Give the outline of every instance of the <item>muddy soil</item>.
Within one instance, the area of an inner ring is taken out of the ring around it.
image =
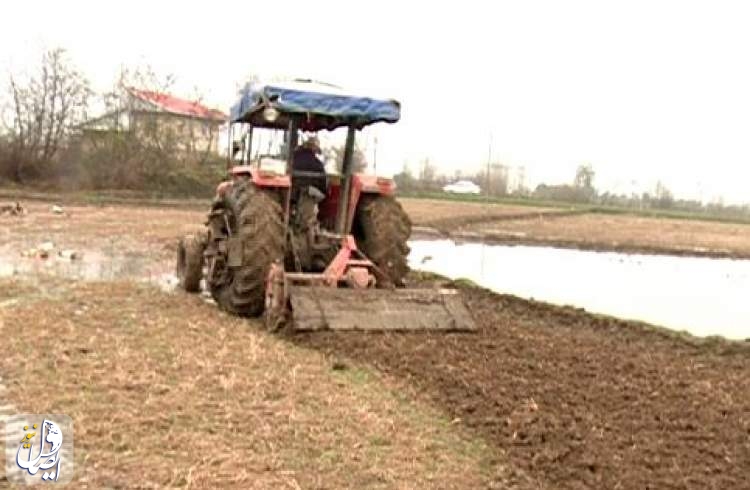
[[[469,287],[463,291],[481,330],[476,334],[321,334],[296,336],[293,340],[337,356],[349,357],[401,378],[415,389],[510,457],[511,462],[537,481],[540,488],[645,489],[737,489],[750,487],[750,343],[711,339],[703,340],[635,323],[590,315],[578,309],[554,307]]]

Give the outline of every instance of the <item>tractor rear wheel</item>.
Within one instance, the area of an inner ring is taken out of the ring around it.
[[[176,269],[176,273],[179,283],[179,287],[188,292],[195,293],[200,291],[200,281],[202,277],[204,257],[203,256],[206,244],[205,234],[190,234],[184,236],[179,242]]]
[[[235,187],[229,198],[229,206],[232,216],[232,235],[237,242],[235,264],[230,254],[228,268],[228,280],[212,289],[212,295],[221,308],[231,313],[243,316],[260,316],[264,311],[266,278],[271,265],[276,261],[282,261],[284,252],[284,226],[282,206],[267,192],[248,184]]]
[[[411,221],[399,203],[391,196],[378,195],[374,196],[363,196],[358,206],[355,227],[355,236],[358,240],[358,246],[377,266],[386,277],[378,277],[378,287],[404,286],[404,279],[409,270],[407,260],[410,249],[407,244],[408,239],[411,233]]]

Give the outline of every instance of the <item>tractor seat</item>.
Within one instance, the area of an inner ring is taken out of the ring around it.
[[[305,171],[293,171],[291,175],[292,187],[293,195],[297,196],[299,192],[310,187],[316,189],[322,196],[321,200],[328,194],[328,179],[326,174],[324,173]]]

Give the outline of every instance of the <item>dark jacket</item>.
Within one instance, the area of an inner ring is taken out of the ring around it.
[[[308,148],[301,147],[295,150],[292,170],[299,172],[312,172],[320,175],[317,177],[308,176],[302,177],[298,177],[292,176],[292,182],[295,194],[309,186],[315,187],[325,195],[327,191],[327,179],[324,165],[320,159],[318,159],[314,151]]]
[[[300,147],[294,152],[293,169],[295,171],[313,172],[325,174],[325,169],[324,165],[320,159],[318,159],[314,151],[308,148]]]

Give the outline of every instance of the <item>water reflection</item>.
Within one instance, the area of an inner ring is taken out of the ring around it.
[[[457,244],[449,240],[411,242],[410,265],[414,268],[441,274],[454,279],[464,277],[495,291],[548,302],[583,307],[591,311],[629,319],[634,319],[689,332],[698,336],[719,335],[735,339],[750,338],[750,304],[746,297],[750,287],[750,261],[740,260],[605,253],[543,247],[483,245],[475,243]]]
[[[136,254],[118,254],[113,251],[101,250],[86,250],[73,260],[59,256],[54,251],[46,259],[38,256],[26,257],[6,252],[0,253],[0,277],[22,276],[27,277],[37,277],[45,275],[50,275],[78,280],[120,280],[127,279],[153,283],[166,290],[172,290],[176,284],[176,279],[173,273],[172,265],[161,261],[154,261],[142,255]]]

